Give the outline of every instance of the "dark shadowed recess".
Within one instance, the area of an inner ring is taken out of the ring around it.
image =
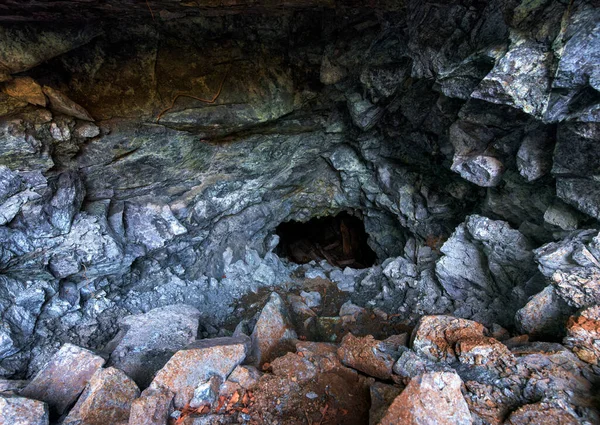
[[[296,263],[301,264],[307,263],[313,260],[318,262],[325,259],[329,264],[338,267],[366,268],[375,264],[377,260],[376,255],[367,243],[368,237],[362,219],[341,211],[338,215],[312,219],[305,223],[294,221],[284,222],[277,227],[276,232],[280,239],[279,250],[278,254]]]

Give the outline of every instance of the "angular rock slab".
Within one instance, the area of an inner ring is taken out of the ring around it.
[[[426,316],[422,317],[413,332],[412,343],[412,347],[415,352],[431,360],[438,361],[445,361],[450,363],[458,359],[455,350],[455,344],[462,340],[481,337],[485,336],[486,328],[482,325],[473,321],[447,316],[440,315],[438,316]]]
[[[85,390],[63,423],[63,425],[99,425],[116,424],[120,422],[126,423],[129,419],[131,406],[134,400],[141,394],[135,383],[120,370],[110,367],[98,370],[91,379]]]
[[[539,293],[533,296],[525,306],[516,312],[515,321],[522,332],[537,337],[547,337],[560,335],[564,335],[564,326],[569,316],[573,313],[573,309],[561,298],[554,286],[549,285]]]
[[[228,377],[228,381],[239,384],[241,388],[245,389],[249,389],[256,385],[262,374],[255,367],[251,366],[237,366]]]
[[[8,95],[15,98],[29,103],[35,105],[45,107],[47,102],[46,98],[40,85],[35,82],[31,77],[17,77],[5,85],[5,90]]]
[[[36,400],[5,394],[0,394],[0,425],[47,425],[49,422],[49,414],[47,404]]]
[[[165,425],[168,421],[169,416],[172,410],[173,393],[167,389],[155,389],[149,388],[144,391],[138,399],[134,400],[131,406],[129,421],[128,425]]]
[[[472,419],[467,404],[461,392],[462,381],[456,373],[450,372],[435,372],[424,374],[411,380],[405,389],[391,404],[383,418],[378,424],[382,425],[471,425]]]
[[[567,324],[567,336],[563,343],[568,347],[582,360],[593,365],[598,365],[600,360],[600,306],[594,306],[582,311],[577,315],[570,318]]]
[[[75,401],[93,375],[104,365],[105,360],[89,351],[71,344],[64,344],[61,348],[22,391],[21,395],[45,402],[60,414],[64,413]]]
[[[288,312],[283,300],[277,293],[273,292],[261,313],[251,336],[252,343],[251,354],[251,359],[256,366],[270,361],[293,348],[292,341],[298,337],[293,327]]]
[[[369,335],[365,337],[357,338],[349,332],[342,340],[337,353],[343,364],[363,372],[371,376],[381,379],[390,379],[392,374],[392,369],[397,357],[394,358],[391,353],[387,352],[385,347],[382,341],[375,340],[373,336]]]
[[[525,405],[513,412],[505,422],[506,425],[531,425],[535,424],[554,425],[579,425],[581,421],[568,411],[564,409],[564,406],[554,405],[550,403],[541,402],[539,403]]]
[[[65,95],[59,91],[48,86],[43,86],[43,92],[49,98],[51,108],[57,112],[87,121],[94,121],[93,117],[89,113],[85,108],[71,100]]]
[[[165,307],[157,308],[144,314],[129,316],[120,320],[122,334],[115,339],[120,339],[110,358],[111,365],[122,370],[138,384],[142,387],[148,387],[156,372],[162,368],[173,354],[187,346],[196,340],[200,313],[197,309],[186,305],[173,305]]]
[[[193,399],[195,390],[199,384],[207,381],[212,376],[218,376],[225,380],[235,367],[242,363],[246,357],[249,341],[249,337],[229,337],[200,340],[192,344],[185,349],[177,352],[157,374],[151,384],[150,388],[167,388],[175,394],[175,407],[180,409]]]

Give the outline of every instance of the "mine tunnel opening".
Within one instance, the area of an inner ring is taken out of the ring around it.
[[[280,238],[278,249],[278,254],[297,264],[304,264],[314,260],[318,262],[324,260],[333,266],[342,268],[347,267],[361,269],[373,266],[377,261],[377,256],[367,242],[369,236],[365,229],[363,220],[344,211],[336,215],[310,219],[306,222],[290,221],[281,223],[276,229],[276,233]]]

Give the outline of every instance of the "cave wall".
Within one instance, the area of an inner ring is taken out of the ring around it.
[[[483,322],[514,326],[513,315],[546,285],[532,249],[564,237],[567,232],[595,226],[600,214],[600,187],[595,176],[598,170],[600,13],[594,2],[462,1],[441,4],[415,1],[369,8],[330,4],[304,8],[211,7],[180,10],[167,3],[152,2],[130,14],[85,8],[86,22],[78,22],[65,11],[59,17],[26,2],[10,14],[1,10],[0,67],[0,288],[0,377],[35,370],[51,350],[66,341],[99,348],[115,331],[117,317],[181,301],[200,307],[208,334],[235,313],[232,304],[251,289],[285,285],[295,267],[274,255],[276,225],[349,211],[362,217],[381,265],[361,274],[337,271],[339,280],[355,285],[358,302],[370,300],[412,321],[422,313],[449,312]],[[22,22],[28,6],[35,22]]]

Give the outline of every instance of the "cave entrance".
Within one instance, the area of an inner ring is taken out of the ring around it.
[[[330,264],[337,267],[367,268],[375,264],[377,257],[367,243],[368,235],[365,230],[363,221],[359,218],[344,212],[333,216],[312,219],[305,223],[294,221],[284,222],[277,227],[276,232],[280,239],[278,254],[296,263],[301,264],[307,263],[313,260],[318,261],[325,260]]]

